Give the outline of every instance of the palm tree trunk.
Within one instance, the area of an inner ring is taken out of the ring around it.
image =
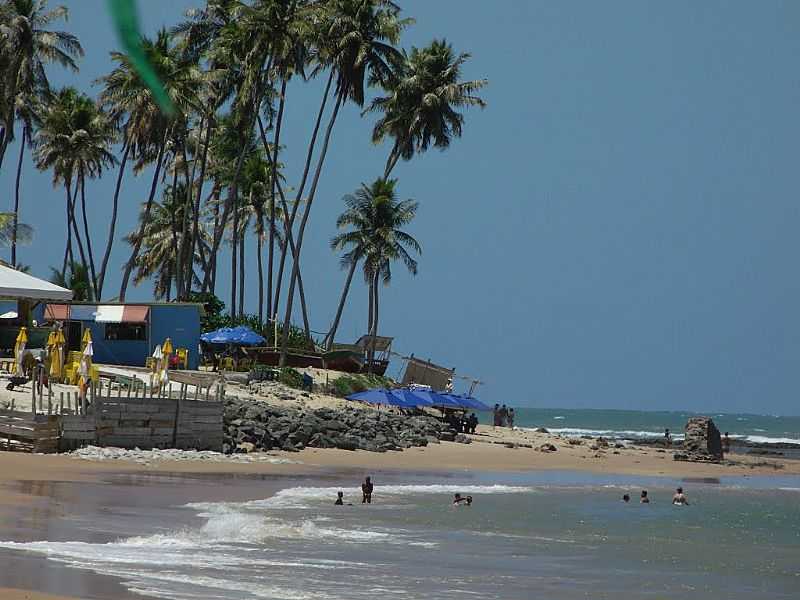
[[[78,180],[74,194],[71,191],[71,181],[68,191],[71,195],[70,204],[70,223],[67,225],[72,227],[73,233],[81,260],[81,264],[87,275],[87,277],[90,277],[90,273],[88,265],[81,240],[76,218],[75,213],[75,205],[77,201],[79,182]],[[90,286],[90,291],[94,291],[92,286]]]
[[[99,296],[97,288],[97,278],[91,242],[91,237],[88,225],[85,197],[85,177],[82,167],[79,172],[79,182],[81,189],[81,197],[82,217],[89,261],[91,280],[95,298],[99,300]]]
[[[131,273],[138,257],[144,237],[144,230],[149,221],[153,201],[155,194],[162,165],[168,134],[166,131],[159,148],[156,166],[152,181],[147,203],[144,211],[136,240],[130,257],[125,266],[119,296],[119,301],[124,302],[127,289]]]
[[[130,144],[126,141],[124,146],[122,159],[120,165],[113,199],[111,220],[109,228],[109,233],[105,251],[102,261],[97,283],[97,300],[100,301],[113,243],[118,212],[118,201],[122,180],[130,150]]]
[[[313,131],[308,150],[300,185],[296,196],[296,200],[292,208],[291,215],[289,219],[290,229],[293,227],[296,217],[309,172],[319,130],[334,76],[335,70],[331,69]],[[283,327],[286,328],[286,323]]]
[[[313,201],[329,145],[331,134],[341,105],[347,93],[347,89],[343,88],[338,95],[325,135],[317,166],[305,207],[298,232],[294,253],[293,269],[290,279],[285,321],[283,325],[283,335],[280,359],[280,366],[285,366],[288,344],[289,328],[294,292],[299,270],[299,261],[305,230]],[[298,202],[301,195],[298,194]]]
[[[285,267],[285,263],[288,247],[288,237],[280,244],[281,250],[281,258],[279,262],[279,267],[276,281],[275,294],[273,309],[273,314],[270,318],[277,320],[277,316],[279,307],[280,294],[282,287],[282,281]],[[275,347],[278,347],[278,341],[275,339]]]
[[[175,274],[176,284],[176,299],[179,300],[185,299],[187,292],[187,279],[184,267],[184,262],[186,258],[187,247],[189,243],[188,236],[189,220],[193,205],[192,199],[195,165],[194,163],[191,176],[188,167],[188,159],[185,144],[182,150],[184,170],[184,176],[186,180],[186,197],[184,203],[179,254],[176,258]],[[188,280],[188,287],[192,286],[190,277]]]
[[[187,271],[188,285],[187,292],[191,292],[192,282],[193,264],[195,252],[195,248],[199,245],[199,253],[201,260],[201,265],[205,272],[207,265],[203,248],[203,244],[199,242],[199,224],[200,204],[205,175],[209,144],[210,142],[213,119],[209,115],[206,131],[206,138],[204,142],[201,162],[200,177],[197,185],[198,187],[195,199],[192,218],[192,237],[189,254],[187,258]]]
[[[370,345],[368,368],[368,373],[372,374],[373,363],[375,355],[376,339],[378,330],[379,312],[379,280],[380,274],[378,269],[376,271],[372,285],[374,289],[373,293],[374,311],[372,323]]]
[[[74,260],[72,249],[72,240],[71,215],[71,196],[68,181],[65,185],[65,189],[67,193],[66,204],[67,237],[64,257],[61,273],[62,281],[66,276],[67,266],[72,264]]]
[[[26,137],[26,130],[23,126],[22,135],[20,142],[20,149],[16,174],[15,187],[15,199],[11,238],[11,266],[16,268],[17,262],[16,258],[18,222],[20,199],[20,185],[23,161]]]
[[[372,279],[371,277],[368,283],[368,325],[366,331],[368,336],[372,330],[373,321],[374,319],[374,289],[372,283]]]
[[[400,153],[397,149],[396,144],[392,149],[386,163],[383,179],[388,180],[389,176],[396,165],[400,157]]]
[[[244,315],[245,276],[245,244],[246,234],[245,236],[247,222],[245,222],[239,235],[239,251],[240,255],[239,260],[239,309],[238,311],[240,316]]]
[[[178,228],[175,216],[177,208],[177,181],[178,177],[177,160],[177,156],[174,156],[173,168],[172,191],[172,210],[169,211],[172,252],[172,261],[169,266],[169,286],[171,290],[174,270],[173,263],[177,263],[179,249],[178,232]]]
[[[264,307],[263,303],[264,299],[264,280],[262,255],[263,247],[262,234],[257,234],[257,258],[258,280],[258,310],[259,324],[263,326],[264,322],[263,315],[264,311]]]
[[[358,262],[357,260],[353,260],[351,263],[336,313],[333,323],[327,337],[327,349],[330,350],[332,349],[335,337],[340,321],[352,281]]]
[[[237,249],[239,218],[238,195],[233,201],[233,218],[231,236],[231,300],[230,311],[231,317],[236,317],[237,313],[237,291],[238,261],[238,254]]]

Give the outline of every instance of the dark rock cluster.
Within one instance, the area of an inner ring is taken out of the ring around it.
[[[280,406],[228,396],[225,402],[223,452],[228,453],[267,450],[299,451],[306,447],[354,450],[358,449],[379,452],[423,446],[443,440],[454,440],[457,435],[436,419],[426,416],[408,416],[375,410],[351,408],[340,409],[320,408],[315,410]]]

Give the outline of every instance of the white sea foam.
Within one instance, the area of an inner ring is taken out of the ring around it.
[[[578,437],[584,435],[588,435],[594,437],[602,436],[606,437],[636,439],[658,438],[663,436],[663,432],[659,432],[643,430],[620,430],[600,429],[578,428],[547,428],[550,433],[559,434],[568,437]],[[683,438],[683,434],[674,434],[672,438],[678,440]],[[532,428],[522,428],[527,431],[536,431]]]
[[[769,443],[777,444],[775,443],[789,444],[800,445],[800,439],[780,437],[781,438],[762,436],[757,436],[749,435],[744,438],[747,442],[756,443],[762,444]],[[730,437],[736,437],[735,435]]]

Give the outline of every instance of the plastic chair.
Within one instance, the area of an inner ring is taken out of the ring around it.
[[[146,358],[145,364],[146,368],[150,369],[154,369],[156,365],[156,359],[151,356]]]
[[[235,362],[232,357],[223,357],[220,362],[220,368],[223,370],[235,370],[236,366]]]
[[[178,360],[178,365],[184,369],[188,369],[188,349],[184,348],[177,348],[176,353]]]

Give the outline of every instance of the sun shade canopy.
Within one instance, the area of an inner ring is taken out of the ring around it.
[[[441,394],[425,390],[395,389],[391,390],[379,388],[360,392],[347,396],[347,400],[365,402],[372,404],[395,406],[403,408],[418,408],[429,407],[468,410],[491,411],[489,406],[472,397],[452,394]]]
[[[266,344],[266,339],[249,328],[245,326],[239,326],[231,328],[226,327],[200,335],[203,342],[214,344],[229,344],[249,346],[256,346]]]
[[[0,297],[40,300],[68,301],[72,299],[72,291],[49,282],[0,264]]]
[[[46,321],[62,321],[66,320],[87,321],[94,321],[100,323],[146,323],[150,307],[142,305],[79,305],[47,304],[45,308],[44,316]]]

